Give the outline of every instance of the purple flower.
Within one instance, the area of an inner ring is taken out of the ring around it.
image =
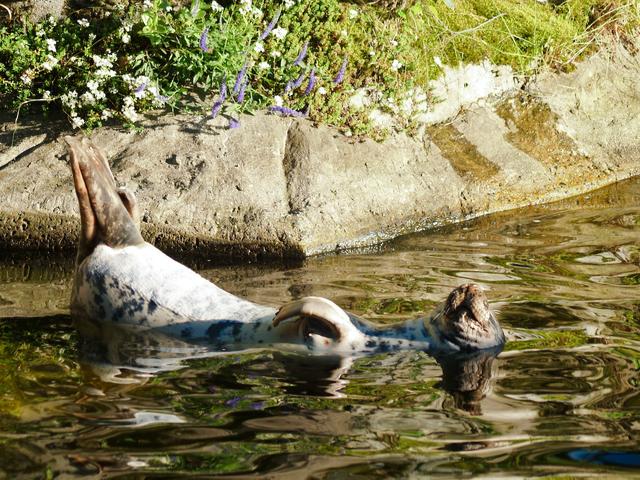
[[[308,84],[304,92],[304,95],[308,95],[313,89],[316,83],[315,69],[316,68],[312,69],[310,74]]]
[[[239,127],[240,126],[240,122],[236,119],[232,117],[229,120],[228,130],[229,129],[234,129]]]
[[[262,40],[266,39],[266,38],[271,32],[277,23],[281,14],[281,10],[278,10],[264,31],[260,36],[259,39]]]
[[[223,76],[222,82],[221,82],[219,98],[213,105],[211,113],[211,118],[215,118],[219,113],[225,100],[226,100],[227,95],[226,76]]]
[[[237,103],[242,103],[244,100],[245,93],[248,82],[246,79],[241,86],[239,90],[238,94],[236,98]]]
[[[200,37],[200,49],[204,52],[209,52],[209,50],[207,46],[208,35],[209,27],[206,27],[203,31]]]
[[[224,102],[225,101],[221,98],[214,102],[211,112],[211,118],[216,118],[220,111]]]
[[[244,78],[248,67],[246,61],[242,68],[238,73],[235,82],[233,89],[233,95],[238,94],[239,91],[243,83]]]
[[[225,404],[233,408],[236,407],[241,400],[241,397],[233,397],[233,398],[226,401]]]
[[[306,113],[291,109],[291,108],[280,106],[275,105],[268,108],[272,112],[280,113],[285,116],[300,117],[305,117]]]
[[[220,89],[220,96],[224,98],[222,99],[226,99],[227,95],[227,88],[226,79],[226,75],[225,73],[221,82]]]
[[[169,98],[165,96],[159,94],[155,96],[155,99],[159,102],[164,104],[165,103],[169,100]]]
[[[148,83],[144,82],[142,84],[137,87],[134,91],[134,93],[137,98],[141,98],[142,97],[142,93],[145,91],[147,84]]]
[[[264,408],[265,404],[265,402],[261,401],[257,401],[259,402],[254,402],[251,404],[251,408],[254,410],[261,410]]]
[[[288,82],[285,88],[285,92],[298,88],[303,82],[305,77],[305,73],[301,73],[296,80]]]
[[[308,47],[308,42],[309,41],[305,42],[301,50],[293,63],[294,66],[299,66],[306,56]]]
[[[334,84],[339,84],[343,81],[346,70],[348,59],[349,58],[345,57],[341,67],[337,75],[333,81]]]

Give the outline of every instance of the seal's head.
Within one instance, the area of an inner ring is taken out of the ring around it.
[[[428,329],[438,343],[438,347],[447,347],[452,350],[469,351],[491,348],[503,345],[505,341],[504,334],[494,314],[490,308],[486,296],[481,288],[474,284],[467,284],[458,287],[452,291],[444,303],[428,321]]]

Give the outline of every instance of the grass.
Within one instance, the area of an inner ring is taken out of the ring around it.
[[[112,118],[129,125],[136,125],[138,112],[161,108],[208,114],[223,85],[232,90],[239,71],[246,65],[246,89],[240,99],[237,90],[221,103],[221,114],[231,121],[241,114],[280,105],[318,122],[335,126],[348,133],[380,135],[385,128],[377,120],[381,112],[394,118],[395,129],[411,128],[416,115],[428,110],[435,99],[429,98],[429,82],[442,74],[445,67],[488,60],[497,65],[510,65],[518,75],[530,75],[542,68],[567,69],[598,47],[601,36],[612,35],[627,45],[640,24],[640,0],[571,0],[541,4],[535,0],[454,0],[452,9],[444,0],[416,0],[405,10],[392,10],[369,4],[358,5],[330,0],[284,2],[265,0],[234,2],[223,9],[212,8],[210,1],[175,2],[164,0],[148,0],[113,13],[103,9],[72,11],[67,19],[57,22],[47,20],[35,25],[15,19],[0,28],[0,108],[15,112],[19,109],[64,111],[74,127],[95,128]],[[271,33],[261,41],[260,36],[272,18],[277,17],[276,27],[287,33],[280,37]],[[110,73],[96,76],[95,54],[108,60]],[[306,43],[309,52],[301,63],[293,63]],[[342,82],[335,81],[345,60],[347,64]],[[300,86],[287,91],[287,83],[300,78]],[[46,40],[56,40],[55,52]],[[206,30],[205,49],[200,48]],[[94,89],[84,96],[88,84]]]

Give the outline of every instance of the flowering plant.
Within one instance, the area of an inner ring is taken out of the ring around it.
[[[224,7],[214,0],[143,0],[126,9],[79,11],[62,20],[47,19],[36,24],[16,22],[0,27],[0,108],[16,110],[63,110],[73,127],[92,129],[111,119],[135,126],[141,111],[164,108],[202,113],[237,128],[239,114],[262,109],[284,116],[300,116],[342,128],[344,132],[375,134],[384,129],[409,127],[432,103],[427,85],[450,65],[489,59],[497,64],[508,64],[521,71],[566,58],[574,59],[587,48],[582,43],[600,23],[589,23],[591,5],[610,1],[564,2],[559,6],[503,0],[413,0],[400,9],[390,11],[369,2],[351,4],[334,0],[239,0]],[[626,2],[613,12],[627,31],[638,26],[640,16]]]

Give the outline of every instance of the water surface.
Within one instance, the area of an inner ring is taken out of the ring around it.
[[[111,334],[102,349],[89,348],[76,331],[67,312],[72,272],[72,258],[43,256],[4,255],[0,270],[0,478],[177,478],[183,477],[277,478],[502,477],[593,477],[640,478],[640,266],[640,180],[633,180],[564,202],[495,215],[428,233],[408,236],[368,252],[319,257],[297,266],[194,267],[221,287],[260,303],[275,305],[307,295],[328,296],[345,308],[382,324],[416,317],[444,299],[452,288],[470,280],[484,286],[511,340],[497,359],[484,356],[439,362],[421,352],[392,353],[352,359],[310,358],[266,350],[174,361],[180,349],[154,343],[153,339]]]

